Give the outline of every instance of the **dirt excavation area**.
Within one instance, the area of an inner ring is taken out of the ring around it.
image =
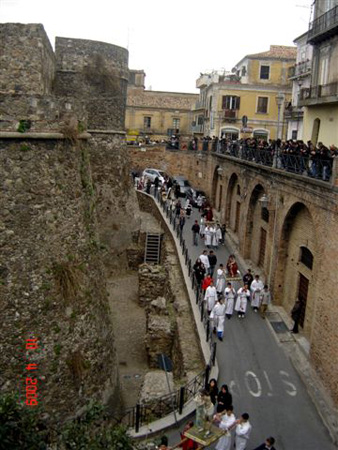
[[[195,331],[194,320],[173,241],[164,231],[158,222],[150,213],[141,212],[142,224],[140,242],[144,242],[145,233],[163,233],[161,255],[161,265],[149,267],[149,284],[154,287],[149,290],[155,292],[154,285],[158,270],[166,272],[164,288],[160,295],[164,297],[167,311],[161,312],[157,319],[153,309],[158,307],[158,296],[149,291],[149,303],[140,305],[139,289],[144,292],[144,286],[139,285],[144,277],[145,268],[142,264],[138,270],[130,270],[112,276],[108,284],[109,302],[112,316],[115,338],[115,345],[119,367],[122,399],[124,404],[124,408],[134,407],[140,399],[140,394],[143,388],[142,397],[146,401],[148,391],[144,392],[148,377],[151,376],[151,384],[157,385],[158,369],[152,361],[151,355],[158,352],[162,354],[163,342],[159,337],[162,333],[165,341],[171,333],[171,354],[169,354],[179,371],[175,375],[172,388],[176,389],[187,382],[203,370],[204,364],[199,339]],[[164,321],[169,322],[170,334],[167,327],[165,334],[162,330],[150,330],[151,324],[159,323]],[[165,384],[159,391],[168,389]],[[163,391],[161,396],[168,392]]]
[[[146,323],[146,316],[144,307],[140,306],[138,302],[138,272],[131,271],[109,281],[108,288],[111,309],[112,313],[115,338],[119,367],[122,396],[125,408],[135,406],[144,378],[145,373],[149,370],[145,345]]]

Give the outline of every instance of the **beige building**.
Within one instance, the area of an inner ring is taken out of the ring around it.
[[[143,70],[130,70],[127,98],[126,121],[127,140],[131,141],[136,140],[145,140],[146,136],[152,140],[165,140],[174,135],[178,134],[183,137],[191,137],[191,132],[192,115],[191,108],[198,98],[198,94],[168,92],[145,90],[145,74]]]
[[[296,63],[296,47],[271,45],[269,50],[261,53],[248,55],[241,59],[231,72],[213,72],[201,75],[195,84],[200,90],[200,96],[194,107],[193,114],[194,133],[220,137],[222,134],[232,139],[254,137],[267,139],[284,138],[286,134],[286,127],[283,118],[285,102],[291,102],[292,84],[288,77],[288,69]]]
[[[314,144],[320,141],[328,146],[332,144],[337,145],[338,141],[338,0],[318,0],[314,2],[314,19],[310,24],[307,42],[313,46],[312,73],[310,87],[305,87],[300,90],[300,106],[305,106],[304,115],[304,131],[303,136],[304,140],[311,140]]]

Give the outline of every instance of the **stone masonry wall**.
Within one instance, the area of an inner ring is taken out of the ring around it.
[[[40,340],[40,351],[36,353],[39,402],[52,420],[64,419],[68,415],[73,415],[91,398],[106,401],[111,397],[118,408],[118,374],[105,286],[105,270],[103,266],[95,216],[95,210],[98,199],[92,185],[90,165],[88,161],[88,145],[83,143],[74,147],[64,141],[30,141],[28,146],[19,140],[15,141],[0,140],[0,177],[2,184],[0,215],[1,244],[0,269],[1,280],[0,287],[2,336],[0,354],[2,371],[0,383],[2,390],[24,391],[25,371],[25,340],[32,335]]]

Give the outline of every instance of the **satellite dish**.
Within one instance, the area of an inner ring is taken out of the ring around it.
[[[237,70],[236,67],[233,67],[231,70],[232,73],[236,73]]]

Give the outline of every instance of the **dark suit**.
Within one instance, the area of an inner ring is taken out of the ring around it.
[[[276,450],[276,448],[274,446],[270,447],[269,447],[264,443],[254,449],[252,450]]]

